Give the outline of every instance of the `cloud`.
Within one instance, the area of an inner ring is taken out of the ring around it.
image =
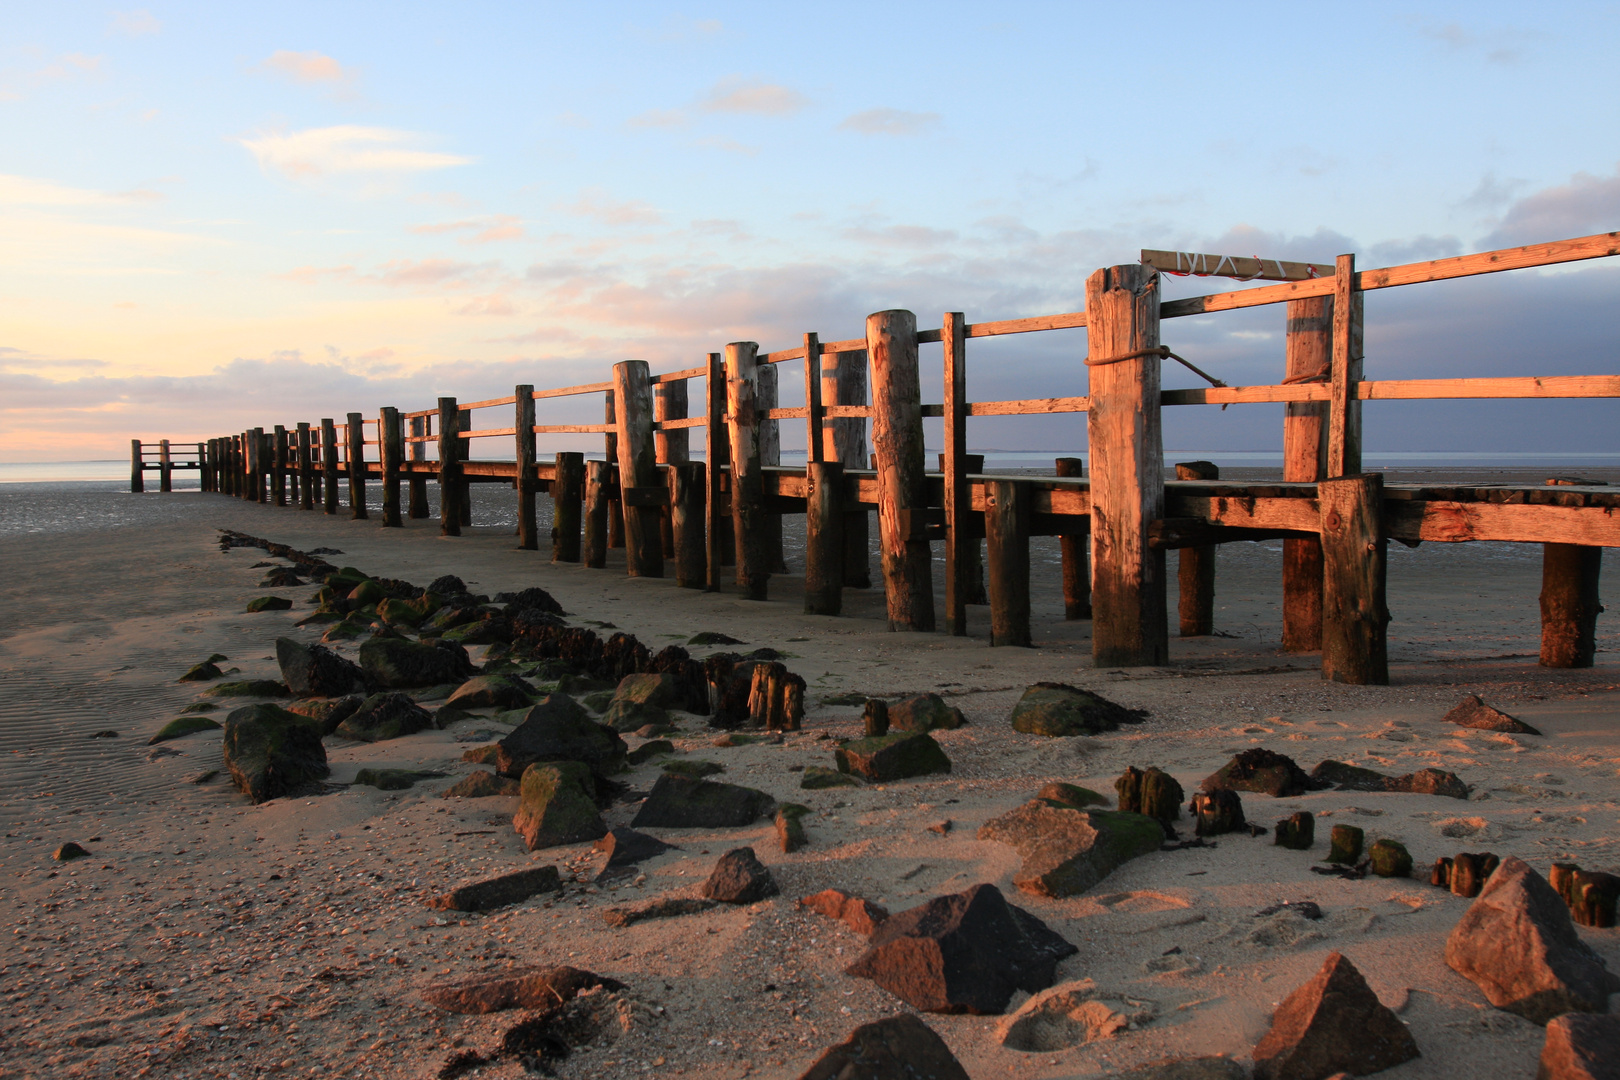
[[[422,138],[415,133],[395,129],[346,125],[339,125],[284,134],[267,134],[252,138],[234,139],[253,154],[263,169],[277,171],[289,177],[302,178],[338,173],[404,173],[436,170],[471,164],[474,158],[411,148],[409,144]]]
[[[845,238],[859,242],[887,247],[914,248],[931,248],[954,242],[958,237],[958,233],[952,230],[941,230],[922,226],[896,225],[878,228],[857,227],[844,229],[841,233]]]
[[[377,272],[365,277],[369,280],[395,287],[416,287],[442,285],[463,282],[487,267],[446,259],[430,258],[419,260],[392,260],[383,264]]]
[[[605,192],[599,188],[590,188],[582,192],[581,197],[576,203],[560,208],[575,216],[589,218],[610,226],[653,224],[662,223],[662,214],[652,205],[640,200],[615,202],[607,198]]]
[[[131,37],[136,37],[156,34],[162,29],[162,23],[148,11],[143,8],[130,11],[114,13],[109,30]]]
[[[632,129],[672,129],[686,126],[689,122],[685,114],[678,110],[653,109],[633,117],[626,121],[626,126]]]
[[[941,119],[940,114],[932,112],[912,112],[891,108],[875,108],[852,114],[839,124],[839,128],[869,135],[906,136],[919,134],[937,125]]]
[[[796,91],[782,85],[732,78],[718,82],[698,107],[706,112],[749,113],[770,116],[784,116],[796,113],[808,105],[808,99]]]
[[[1510,204],[1497,226],[1482,242],[1486,248],[1508,247],[1577,237],[1620,229],[1620,166],[1615,174],[1607,177],[1593,176],[1584,172],[1575,174],[1567,184],[1549,187],[1530,194]]]
[[[718,136],[708,136],[698,140],[697,145],[705,148],[718,150],[750,157],[757,156],[760,151],[761,147],[740,143],[735,140]]]
[[[496,215],[483,219],[468,219],[451,222],[419,225],[410,227],[409,232],[421,235],[436,235],[468,230],[474,230],[473,235],[461,239],[463,244],[478,244],[523,238],[526,234],[519,218],[509,215]]]
[[[285,50],[278,50],[263,62],[262,67],[279,73],[301,84],[325,83],[342,84],[350,83],[356,78],[352,69],[346,69],[334,58],[315,51],[301,52]]]
[[[165,197],[159,192],[139,187],[122,193],[111,193],[65,186],[51,181],[13,175],[0,174],[0,206],[113,206],[144,202],[160,201]]]
[[[502,317],[514,315],[516,311],[508,295],[498,293],[486,296],[474,297],[453,309],[455,314],[463,316],[485,316]]]

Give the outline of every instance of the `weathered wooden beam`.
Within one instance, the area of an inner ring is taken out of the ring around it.
[[[518,547],[522,550],[535,550],[539,548],[536,498],[538,487],[536,472],[537,449],[534,429],[535,409],[532,384],[518,384],[514,391],[514,457],[517,473],[514,484],[518,505]]]
[[[729,458],[729,437],[725,424],[727,394],[721,353],[709,353],[707,359],[705,382],[705,537],[706,591],[720,592],[722,574],[723,548],[722,523],[730,518],[725,512],[721,492],[722,467]]]
[[[1297,530],[1244,528],[1219,525],[1197,518],[1178,518],[1172,517],[1151,523],[1149,529],[1149,542],[1152,547],[1168,551],[1238,542],[1310,537],[1314,539],[1317,535],[1314,530],[1307,534]]]
[[[441,532],[441,536],[460,536],[462,517],[459,504],[465,490],[461,474],[461,441],[459,437],[459,412],[455,397],[439,397],[438,402],[438,444],[439,470],[438,474]]]
[[[805,598],[804,609],[807,614],[836,615],[841,614],[841,594],[843,585],[844,527],[846,516],[843,495],[844,486],[843,465],[836,461],[817,461],[807,465]]]
[[[585,490],[585,458],[582,452],[557,452],[555,456],[554,475],[549,492],[553,500],[552,562],[577,563],[581,561],[582,509]]]
[[[1179,633],[1182,637],[1209,636],[1213,631],[1216,561],[1216,547],[1212,544],[1181,547],[1178,552],[1178,611]],[[1175,466],[1177,479],[1214,481],[1219,478],[1219,468],[1209,461],[1179,462]]]
[[[379,414],[378,428],[379,436],[379,469],[382,488],[382,506],[383,528],[402,528],[400,479],[404,445],[404,436],[400,413],[397,407],[381,407]]]
[[[605,568],[608,545],[609,521],[609,490],[610,464],[605,461],[590,460],[585,462],[584,513],[584,534],[583,553],[585,565],[590,568]]]
[[[979,565],[979,547],[977,531],[970,527],[971,507],[971,488],[967,481],[967,383],[965,317],[962,312],[947,312],[943,317],[941,340],[943,345],[944,447],[941,462],[946,531],[945,564],[945,614],[946,632],[954,637],[967,635],[966,606],[977,599],[971,595],[973,580]]]
[[[1092,619],[1091,581],[1089,552],[1091,519],[1088,512],[1084,519],[1084,530],[1060,536],[1061,575],[1066,621]],[[1055,458],[1055,474],[1059,477],[1079,479],[1084,475],[1084,460],[1077,457]]]
[[[409,478],[409,503],[408,516],[413,519],[428,519],[431,515],[427,494],[427,476],[413,468]],[[411,440],[409,444],[408,457],[411,463],[426,463],[426,444],[423,440],[428,436],[428,416],[416,414],[409,419]]]
[[[1317,264],[1239,256],[1230,256],[1149,249],[1141,249],[1140,261],[1158,270],[1177,275],[1233,277],[1242,280],[1298,281],[1332,277],[1336,268],[1330,264]]]
[[[1283,540],[1283,612],[1282,649],[1287,652],[1315,652],[1322,648],[1322,611],[1323,565],[1320,538],[1314,536]],[[1285,340],[1285,378],[1301,380],[1327,378],[1332,372],[1333,297],[1322,296],[1290,301],[1287,306]],[[1283,479],[1290,482],[1316,482],[1327,476],[1327,402],[1294,402],[1285,406],[1283,440],[1284,450]]]
[[[1332,312],[1330,387],[1326,476],[1332,478],[1359,474],[1361,470],[1362,412],[1358,389],[1362,373],[1362,299],[1355,287],[1355,259],[1353,254],[1338,256]]]
[[[338,476],[339,466],[339,452],[335,421],[331,418],[322,418],[321,423],[321,446],[323,481],[323,505],[324,513],[334,515],[338,512],[339,502]]]
[[[702,463],[685,461],[668,465],[666,475],[669,488],[669,515],[677,587],[701,589],[706,587],[707,549],[705,539],[705,469]]]
[[[890,630],[930,632],[935,628],[930,549],[925,527],[928,522],[927,491],[915,314],[896,309],[869,314],[866,327],[872,378],[872,435],[880,493],[879,510],[880,544],[888,619]]]
[[[1160,397],[1159,327],[1158,273],[1138,263],[1099,269],[1088,278],[1086,294],[1091,402],[1088,425],[1092,472],[1090,488],[1093,511],[1093,657],[1098,667],[1156,665],[1168,662],[1165,556],[1148,545],[1148,524],[1165,516]]]
[[[1324,565],[1322,676],[1331,681],[1364,685],[1388,685],[1386,576],[1387,541],[1383,526],[1383,476],[1374,474],[1324,480],[1319,485],[1320,523]]]
[[[1423,501],[1386,499],[1384,520],[1387,536],[1404,541],[1464,542],[1481,540],[1616,547],[1620,545],[1620,511],[1612,507],[1589,507],[1434,500]]]
[[[759,366],[757,362],[757,344],[753,342],[735,342],[727,345],[725,354],[728,428],[730,439],[730,498],[736,541],[736,579],[746,599],[767,600],[770,572],[761,471],[760,427],[758,409]]]
[[[646,502],[636,497],[638,493],[657,491],[667,500],[667,485],[657,469],[653,427],[654,397],[648,362],[641,360],[628,360],[614,365],[618,461],[623,512],[625,521],[627,574],[633,577],[663,577],[663,548],[659,522],[662,516],[659,504]]]
[[[865,470],[868,464],[866,432],[867,414],[867,354],[864,347],[852,350],[836,351],[823,344],[821,367],[821,397],[825,419],[822,428],[823,460],[840,462],[846,470]],[[869,511],[848,502],[844,526],[845,548],[843,561],[844,587],[870,589]],[[838,413],[840,409],[862,411],[859,415]]]
[[[984,521],[987,544],[986,573],[991,613],[991,646],[1032,646],[1031,622],[1029,537],[1030,519],[1029,484],[1023,481],[997,480],[988,482]]]

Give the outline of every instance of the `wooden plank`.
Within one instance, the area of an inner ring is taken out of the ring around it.
[[[728,421],[730,452],[730,495],[736,550],[736,580],[746,599],[767,600],[770,568],[765,548],[764,505],[761,475],[760,420],[757,410],[759,367],[757,360],[757,344],[753,342],[736,342],[726,345],[726,410]]]
[[[655,430],[663,432],[672,432],[703,427],[706,425],[706,418],[702,416],[660,421],[655,424]]]
[[[461,516],[459,505],[463,492],[460,464],[460,440],[458,436],[458,409],[455,397],[440,397],[438,401],[438,442],[439,468],[438,479],[440,504],[441,536],[460,536]]]
[[[618,460],[621,487],[627,495],[630,488],[666,487],[656,464],[655,436],[652,429],[654,398],[648,363],[642,360],[629,360],[614,364]],[[632,505],[628,499],[621,499],[625,524],[626,568],[630,577],[663,577],[663,547],[660,526],[661,512],[657,506]]]
[[[1560,376],[1370,381],[1360,383],[1358,397],[1363,400],[1538,398],[1601,398],[1620,397],[1620,376],[1604,375]]]
[[[1512,503],[1386,500],[1385,527],[1390,537],[1402,540],[1423,540],[1439,542],[1498,541],[1577,544],[1587,546],[1620,547],[1620,511],[1613,507],[1570,507]]]
[[[1086,412],[1090,407],[1090,399],[1084,396],[971,403],[966,407],[969,416],[1019,415],[1034,415],[1079,412]]]
[[[1316,536],[1283,540],[1283,618],[1282,645],[1284,652],[1316,652],[1322,648],[1323,561],[1320,538]],[[1285,378],[1293,379],[1315,378],[1332,370],[1333,297],[1314,297],[1288,302],[1285,335]],[[1286,405],[1284,420],[1284,481],[1313,483],[1327,476],[1327,405],[1325,399],[1331,388],[1323,384],[1297,383],[1291,388],[1321,390],[1324,400],[1300,401]]]
[[[728,455],[728,437],[724,423],[726,397],[721,353],[709,353],[705,376],[705,537],[706,591],[720,592],[722,571],[722,507],[720,492],[721,469]]]
[[[986,544],[986,575],[991,614],[991,646],[1032,646],[1029,576],[1030,500],[1028,482],[1008,480],[987,481],[985,522]]]
[[[978,565],[978,538],[969,526],[971,494],[966,478],[967,386],[965,315],[961,312],[947,312],[943,317],[943,381],[944,449],[941,462],[946,529],[945,566],[945,621],[947,635],[965,636],[967,632],[966,609],[969,599],[969,587]]]
[[[1357,391],[1362,369],[1360,314],[1360,298],[1355,289],[1354,254],[1338,256],[1332,312],[1331,358],[1327,423],[1328,448],[1325,477],[1336,478],[1359,474],[1361,470],[1361,407]]]
[[[650,381],[656,385],[675,382],[684,382],[692,378],[701,378],[705,376],[707,369],[705,365],[659,374],[651,376]]]
[[[592,425],[535,425],[533,429],[535,433],[610,433],[614,430],[612,425],[604,423]]]
[[[930,549],[921,526],[927,499],[915,315],[907,310],[892,309],[867,316],[867,345],[872,371],[872,434],[880,492],[879,507],[880,547],[890,630],[930,632],[935,628]]]
[[[1190,517],[1237,528],[1274,529],[1303,532],[1318,532],[1320,525],[1317,499],[1311,498],[1263,498],[1235,496],[1191,495],[1170,491],[1166,494],[1164,518]]]
[[[964,331],[967,338],[978,338],[1061,329],[1082,328],[1087,325],[1087,313],[1082,311],[1042,316],[969,324]]]
[[[1216,549],[1214,545],[1196,545],[1180,548],[1178,552],[1178,612],[1179,636],[1186,637],[1212,635],[1215,591]],[[1176,463],[1175,467],[1177,479],[1213,481],[1219,479],[1219,470],[1213,463],[1206,461]]]
[[[1335,273],[1335,265],[1295,262],[1255,257],[1231,256],[1147,249],[1141,249],[1140,261],[1160,271],[1178,276],[1222,276],[1245,280],[1295,281],[1331,278]]]
[[[1160,665],[1169,661],[1164,554],[1148,544],[1148,524],[1166,516],[1160,417],[1160,360],[1156,352],[1140,355],[1159,346],[1159,275],[1138,263],[1099,269],[1088,278],[1086,292],[1089,321],[1090,406],[1088,427],[1092,472],[1090,489],[1093,502],[1093,657],[1097,667]],[[1123,355],[1132,359],[1100,363]]]
[[[460,438],[465,441],[482,438],[512,437],[517,434],[519,429],[515,427],[492,429],[470,430],[460,434]]]
[[[577,563],[581,561],[582,508],[585,490],[585,458],[582,452],[557,452],[554,460],[553,479],[550,490],[553,501],[552,562],[557,563]]]
[[[1325,384],[1304,384],[1238,387],[1205,387],[1161,391],[1161,405],[1222,405],[1247,403],[1320,402],[1330,400],[1331,388]]]
[[[535,473],[537,446],[534,430],[535,410],[532,384],[520,384],[515,387],[512,399],[514,406],[514,462],[516,470],[515,485],[518,507],[518,546],[520,550],[539,550]]]
[[[870,409],[867,404],[867,354],[863,340],[858,349],[837,349],[824,343],[820,370],[823,411],[827,419],[822,426],[823,460],[841,462],[847,478],[853,471],[866,469],[868,463],[866,429]],[[869,510],[847,497],[844,525],[843,584],[846,588],[871,588],[869,544],[870,527]]]
[[[514,404],[516,399],[513,395],[499,398],[485,400],[461,404],[461,409],[472,410],[482,408],[509,405]],[[530,392],[532,393],[532,386]]]
[[[809,415],[808,407],[773,407],[769,409],[760,409],[761,420],[776,421],[787,419],[807,419]]]
[[[612,381],[608,381],[551,390],[534,391],[534,396],[536,400],[570,396],[574,396],[611,391],[613,387]]]
[[[1383,523],[1382,475],[1373,474],[1323,480],[1319,485],[1321,539],[1324,562],[1322,669],[1324,679],[1358,685],[1388,685],[1386,577],[1387,541]]]

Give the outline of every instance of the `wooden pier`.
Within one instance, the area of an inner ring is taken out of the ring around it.
[[[518,385],[510,396],[467,403],[445,396],[432,408],[252,429],[195,444],[195,461],[175,462],[165,440],[156,467],[136,441],[131,490],[142,491],[144,471],[200,468],[204,491],[366,519],[368,483],[382,485],[382,528],[428,516],[427,482],[439,485],[441,533],[455,537],[469,521],[468,485],[499,482],[516,491],[519,549],[538,550],[536,495],[553,498],[552,560],[603,567],[608,546],[623,546],[628,574],[766,600],[781,562],[781,516],[806,515],[804,610],[839,615],[842,589],[867,586],[867,528],[875,509],[889,628],[967,634],[967,605],[988,599],[992,645],[1030,645],[1029,537],[1061,536],[1065,618],[1092,618],[1094,660],[1101,666],[1157,665],[1168,661],[1167,552],[1179,551],[1182,635],[1212,632],[1214,545],[1241,540],[1283,538],[1284,649],[1321,653],[1324,679],[1369,684],[1387,683],[1386,543],[1513,541],[1545,544],[1542,665],[1577,668],[1593,664],[1601,547],[1620,546],[1620,487],[1549,481],[1549,485],[1393,485],[1361,470],[1362,403],[1387,399],[1620,398],[1620,375],[1386,380],[1362,378],[1363,292],[1620,254],[1620,232],[1367,271],[1346,254],[1330,266],[1145,251],[1143,262],[1099,269],[1086,282],[1086,311],[980,323],[946,312],[939,327],[919,329],[913,312],[894,310],[869,315],[863,336],[829,342],[810,332],[794,347],[764,353],[755,342],[733,342],[690,369],[654,374],[644,360],[619,362],[605,381],[553,390]],[[1285,402],[1283,482],[1229,483],[1207,462],[1181,463],[1167,481],[1160,422],[1163,407]],[[966,354],[971,339],[1086,329],[1087,395],[999,402],[969,399]],[[1285,370],[1276,384],[1230,387],[1194,367],[1160,340],[1170,319],[1281,304],[1286,322]],[[971,417],[1084,413],[1088,417],[1090,476],[1076,458],[1057,460],[1053,477],[989,476],[965,447]],[[1200,273],[1232,263],[1224,272],[1277,283],[1174,301],[1160,300],[1161,273]],[[536,424],[537,400],[600,397],[603,424]],[[538,435],[601,433],[606,461],[570,451],[541,456]],[[922,402],[919,344],[942,343],[944,402]],[[780,423],[806,424],[806,467],[780,465]],[[1184,363],[1213,384],[1204,389],[1162,390],[1159,376],[1165,360]],[[800,367],[805,406],[778,407],[778,364]],[[923,444],[923,418],[944,418],[944,453],[930,471]],[[513,439],[511,461],[471,460],[472,439]],[[944,612],[935,611],[931,546],[945,545]],[[704,436],[703,461],[691,460],[692,430]]]

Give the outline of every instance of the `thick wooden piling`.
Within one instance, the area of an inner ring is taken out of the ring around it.
[[[1602,612],[1599,587],[1603,548],[1549,543],[1544,545],[1542,590],[1539,597],[1542,629],[1539,665],[1552,668],[1585,668],[1593,666],[1595,655],[1595,632],[1598,615]]]
[[[720,592],[723,560],[721,524],[729,519],[721,491],[722,467],[729,458],[729,436],[725,426],[726,392],[722,353],[711,353],[707,357],[705,391],[705,590],[713,592]]]
[[[1179,633],[1181,637],[1208,636],[1213,633],[1216,561],[1216,545],[1200,545],[1178,549],[1178,603]],[[1181,480],[1218,480],[1219,468],[1209,461],[1180,462],[1175,465],[1177,478]]]
[[[585,458],[582,452],[558,452],[555,456],[555,476],[551,488],[553,503],[552,562],[577,563],[581,561],[582,510],[585,484]]]
[[[970,601],[971,579],[978,567],[979,546],[976,531],[972,527],[972,491],[967,481],[966,436],[968,409],[966,374],[966,319],[962,312],[946,312],[943,317],[941,339],[943,344],[944,430],[944,449],[940,461],[943,483],[946,538],[945,553],[945,615],[946,633],[955,636],[967,635],[966,608]]]
[[[654,419],[657,426],[654,438],[655,460],[660,465],[674,467],[690,462],[690,431],[684,428],[666,430],[662,425],[668,422],[687,419],[689,406],[687,379],[671,379],[658,382],[654,388]],[[672,502],[661,511],[660,530],[663,553],[666,558],[676,558],[673,522],[673,496],[675,491],[673,479],[669,481]]]
[[[1164,516],[1163,458],[1160,412],[1159,293],[1157,272],[1144,264],[1129,264],[1096,270],[1088,279],[1086,293],[1090,383],[1088,431],[1092,464],[1093,656],[1098,667],[1156,665],[1168,663],[1165,554],[1148,543],[1148,525]]]
[[[461,433],[473,431],[471,409],[457,408],[457,429],[458,434],[456,442],[457,458],[457,505],[460,517],[460,526],[470,527],[472,523],[471,483],[462,464],[469,460],[471,455],[471,441],[461,437]]]
[[[300,509],[307,511],[313,510],[315,498],[313,484],[311,426],[308,422],[297,422],[295,431],[297,483]]]
[[[400,472],[403,461],[404,437],[399,410],[394,407],[382,407],[380,411],[378,424],[379,440],[379,456],[382,490],[383,528],[402,528],[401,507]]]
[[[170,442],[167,438],[159,441],[159,465],[160,493],[167,493],[172,492],[172,461],[170,451]]]
[[[324,514],[334,515],[338,512],[339,502],[338,476],[339,466],[339,456],[335,422],[332,418],[323,418],[320,423],[321,439],[323,502]]]
[[[442,536],[460,536],[462,519],[459,503],[463,489],[460,464],[461,452],[459,433],[459,412],[455,397],[440,397],[438,401],[438,436],[440,519]]]
[[[427,494],[427,477],[413,468],[409,476],[409,517],[413,519],[428,519],[431,515]],[[426,444],[420,440],[427,436],[428,416],[412,416],[409,422],[410,440],[408,454],[411,463],[426,462]]]
[[[132,439],[131,472],[131,493],[144,493],[144,467],[142,442],[138,439]]]
[[[1282,647],[1285,652],[1315,652],[1322,648],[1322,614],[1323,560],[1321,542],[1316,536],[1283,539],[1283,612]],[[1332,371],[1333,298],[1324,296],[1287,302],[1285,345],[1286,357],[1285,381],[1291,383],[1328,382]],[[1285,405],[1283,480],[1293,482],[1316,482],[1327,476],[1327,428],[1328,402],[1292,402]]]
[[[274,506],[283,507],[289,504],[287,484],[290,461],[290,446],[288,432],[284,425],[274,425],[272,439],[272,486]]]
[[[662,480],[657,466],[653,426],[654,398],[648,362],[634,359],[614,364],[620,499],[625,521],[627,574],[633,577],[663,577],[663,549],[660,526],[661,509],[668,501],[668,484]]]
[[[1383,527],[1383,476],[1373,474],[1320,481],[1318,487],[1324,571],[1322,667],[1324,679],[1352,684],[1388,685],[1386,577],[1387,543]]]
[[[218,439],[220,459],[220,493],[229,496],[235,496],[235,460],[233,456],[233,438],[226,436]]]
[[[780,421],[769,418],[768,413],[779,406],[778,371],[776,364],[760,364],[757,368],[756,410],[759,417],[760,460],[762,466],[779,466],[781,462],[780,437]],[[785,573],[787,569],[785,557],[782,514],[766,510],[762,515],[767,568],[774,573]]]
[[[605,461],[585,461],[584,518],[584,532],[583,553],[585,565],[590,568],[605,568],[608,547],[609,525],[610,464]]]
[[[867,354],[864,349],[838,353],[822,352],[821,375],[821,399],[823,408],[842,406],[863,407],[867,405]],[[847,470],[868,468],[868,455],[866,434],[867,424],[865,417],[836,416],[827,419],[823,426],[823,460],[840,462]],[[844,585],[851,588],[870,588],[869,511],[857,507],[847,509],[844,525],[845,551],[843,563]]]
[[[604,423],[609,429],[604,435],[604,449],[605,459],[609,464],[610,473],[617,465],[619,458],[617,427],[616,396],[615,391],[610,389],[604,393]],[[609,488],[607,547],[617,549],[625,546],[623,507],[617,490]]]
[[[943,540],[943,529],[930,530],[921,407],[915,314],[899,309],[874,313],[867,318],[866,336],[872,374],[872,441],[875,450],[879,507],[880,547],[890,630],[931,632],[935,626],[929,539],[933,531]]]
[[[1066,622],[1092,618],[1090,556],[1091,516],[1079,518],[1081,526],[1077,531],[1059,536],[1062,586]],[[1083,458],[1074,457],[1055,458],[1055,476],[1080,479],[1085,475]]]
[[[351,515],[354,520],[368,519],[365,462],[364,418],[361,413],[348,413],[346,431],[346,459]]]
[[[257,427],[250,432],[255,454],[252,468],[253,488],[251,500],[262,504],[268,500],[268,485],[271,453],[270,440],[263,428]]]
[[[1029,552],[1031,493],[1028,481],[997,480],[986,484],[984,520],[987,544],[986,573],[991,613],[991,646],[1032,646],[1030,587],[1030,556]]]
[[[767,600],[770,567],[767,549],[760,447],[760,420],[757,401],[759,365],[757,358],[758,345],[753,342],[735,342],[727,345],[725,354],[727,406],[730,454],[730,498],[736,547],[736,580],[747,599]]]
[[[669,489],[670,517],[676,585],[685,588],[705,589],[707,582],[707,550],[705,540],[705,499],[704,494],[705,472],[703,464],[688,461],[669,465],[666,472]]]
[[[535,402],[532,384],[519,384],[514,389],[514,429],[516,476],[514,482],[518,505],[518,548],[524,550],[539,550],[536,497],[539,487],[537,468],[537,449],[535,433]]]
[[[805,587],[804,611],[808,614],[837,615],[841,613],[841,594],[843,586],[844,528],[846,517],[844,502],[844,471],[842,463],[835,461],[818,461],[807,464]]]

